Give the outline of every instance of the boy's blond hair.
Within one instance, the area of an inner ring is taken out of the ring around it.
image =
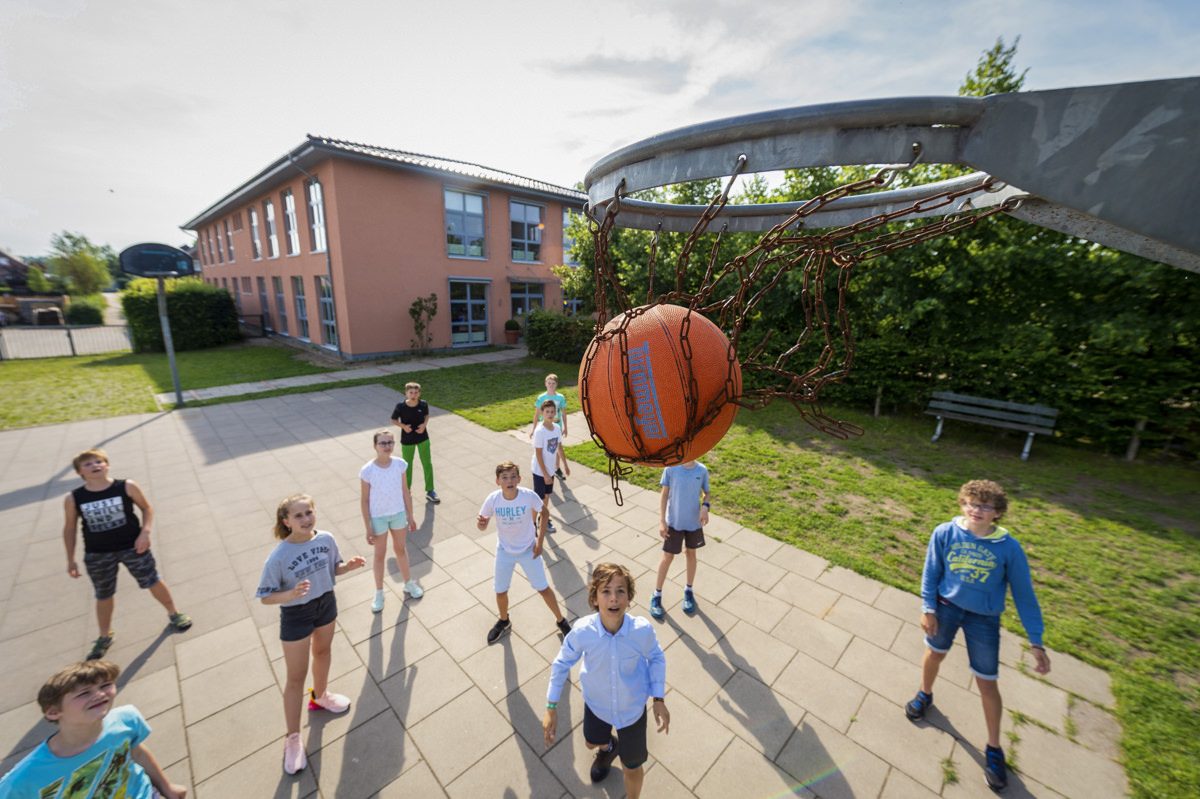
[[[548,380],[554,380],[557,384],[558,380],[558,375],[554,373],[550,373],[545,376],[544,382]]]
[[[589,606],[594,609],[598,608],[597,596],[599,591],[613,578],[619,576],[624,577],[627,589],[628,597],[631,603],[635,595],[634,579],[628,568],[623,565],[614,563],[603,563],[596,566],[593,572],[588,591],[588,598]]]
[[[510,470],[515,470],[519,478],[520,472],[519,467],[514,462],[508,461],[499,463],[496,467],[495,474],[497,478],[503,473]]]
[[[120,672],[120,667],[115,663],[105,660],[89,660],[76,663],[63,669],[51,676],[38,692],[37,700],[43,714],[52,709],[60,708],[64,697],[80,688],[115,681]]]
[[[421,390],[421,384],[416,382],[409,382],[405,384],[405,392],[411,389]]]
[[[109,458],[104,450],[98,448],[94,449],[89,449],[82,452],[75,456],[72,462],[76,474],[81,473],[80,469],[83,463],[88,460],[95,459],[103,460],[107,465],[109,462]]]
[[[969,501],[984,504],[990,504],[995,508],[997,521],[1007,511],[1008,505],[1007,498],[1003,488],[998,483],[988,480],[971,480],[961,486],[958,496],[959,504]]]
[[[300,493],[288,497],[281,501],[277,507],[275,523],[273,530],[275,537],[281,540],[285,539],[290,535],[291,531],[284,523],[288,515],[291,504],[302,501],[308,502],[311,508],[315,511],[315,500],[308,494]]]

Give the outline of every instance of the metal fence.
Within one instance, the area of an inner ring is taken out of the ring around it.
[[[25,359],[100,354],[132,351],[131,340],[127,326],[20,326],[0,327],[0,360]]]

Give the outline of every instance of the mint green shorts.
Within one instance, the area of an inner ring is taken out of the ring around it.
[[[403,510],[391,515],[371,517],[371,522],[373,533],[377,535],[386,533],[389,529],[394,530],[403,531],[407,529],[408,521],[406,512]]]

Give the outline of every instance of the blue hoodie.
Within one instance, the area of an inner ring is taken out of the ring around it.
[[[957,516],[953,521],[937,526],[930,537],[923,574],[921,595],[924,613],[934,613],[939,595],[960,608],[979,614],[1000,616],[1004,611],[1006,586],[1011,586],[1014,603],[1031,644],[1041,646],[1044,627],[1041,611],[1033,587],[1028,562],[1020,543],[1000,526],[992,537],[980,538],[965,528],[962,518]]]

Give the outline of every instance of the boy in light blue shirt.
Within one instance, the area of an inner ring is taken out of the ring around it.
[[[658,568],[656,586],[650,605],[651,616],[661,620],[665,614],[662,598],[662,590],[674,556],[681,552],[686,541],[686,582],[682,607],[685,613],[692,614],[696,609],[693,587],[697,565],[696,549],[705,545],[703,526],[708,523],[710,505],[709,475],[707,468],[697,461],[688,461],[682,464],[665,468],[660,481],[662,488],[660,498],[660,535],[664,540],[663,555]]]
[[[922,579],[922,622],[927,648],[923,660],[921,688],[904,709],[909,720],[920,720],[933,703],[933,683],[960,627],[964,633],[970,667],[980,691],[988,736],[985,754],[985,777],[989,787],[999,792],[1007,785],[1007,765],[1000,744],[1002,701],[998,688],[999,666],[1000,617],[1004,609],[1006,592],[1011,588],[1015,606],[1028,636],[1037,674],[1050,673],[1050,662],[1042,642],[1044,626],[1025,553],[1019,542],[1004,528],[996,524],[1008,508],[1004,488],[991,480],[973,480],[961,486],[958,499],[962,514],[936,528],[930,537]]]
[[[557,703],[574,664],[583,658],[580,680],[584,703],[583,731],[587,748],[598,750],[590,772],[592,783],[605,779],[615,757],[620,756],[624,771],[624,785],[628,799],[636,799],[640,795],[648,753],[646,741],[646,700],[651,699],[658,732],[668,733],[670,718],[664,699],[666,669],[665,656],[651,624],[645,618],[626,615],[634,593],[634,580],[626,566],[605,562],[595,567],[589,586],[588,602],[597,612],[579,619],[565,638],[552,666],[543,725],[546,747],[555,741],[557,722]]]

